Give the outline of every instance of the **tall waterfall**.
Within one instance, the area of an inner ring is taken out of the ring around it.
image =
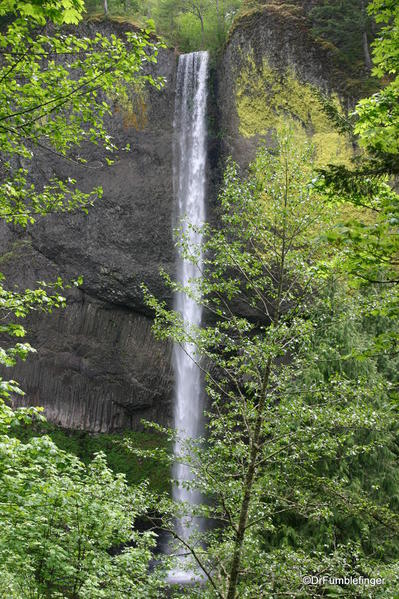
[[[174,153],[174,183],[179,219],[183,219],[181,228],[195,246],[201,246],[201,234],[190,229],[189,224],[200,225],[205,221],[206,155],[206,119],[208,56],[207,52],[195,52],[180,56],[178,65],[174,129],[175,136]],[[181,450],[180,443],[187,439],[198,437],[201,433],[201,426],[203,407],[200,371],[193,360],[195,350],[191,344],[187,343],[182,347],[175,345],[174,352],[175,387],[174,422],[176,431],[181,442],[177,441],[174,450],[177,456]],[[178,293],[175,298],[175,309],[181,313],[187,325],[201,325],[202,307],[185,295]],[[200,274],[198,267],[179,257],[177,274],[178,281],[185,285]],[[199,494],[176,485],[173,490],[173,499],[195,504],[200,502]],[[199,524],[185,520],[176,522],[176,532],[186,540]],[[176,464],[174,470],[174,477],[178,482],[192,479],[192,473],[186,465]],[[179,579],[178,573],[174,573],[175,579]],[[180,573],[181,582],[184,578],[183,573]]]

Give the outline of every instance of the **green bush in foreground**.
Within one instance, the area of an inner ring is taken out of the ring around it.
[[[134,531],[134,522],[151,508],[151,499],[145,483],[129,488],[124,474],[114,474],[107,465],[104,453],[98,453],[87,466],[76,457],[58,448],[48,436],[35,437],[24,443],[13,436],[14,428],[29,421],[36,412],[31,409],[21,409],[14,412],[3,403],[0,407],[0,561],[3,567],[0,583],[0,597],[18,599],[57,597],[79,599],[156,597],[161,584],[158,572],[149,573],[149,566],[156,540],[154,533]]]

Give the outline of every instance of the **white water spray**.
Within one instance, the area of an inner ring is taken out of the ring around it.
[[[205,221],[206,159],[206,120],[208,57],[207,52],[196,52],[180,56],[177,77],[174,129],[175,136],[174,155],[174,183],[177,202],[179,219],[183,219],[183,231],[192,245],[201,247],[201,234],[189,228],[187,224],[200,225]],[[193,360],[195,349],[193,345],[187,343],[182,347],[175,345],[174,352],[175,386],[174,425],[180,440],[175,443],[174,453],[178,456],[185,439],[195,439],[201,434],[203,410],[203,399],[201,385],[201,373]],[[181,313],[187,325],[201,325],[202,309],[195,301],[183,294],[175,294],[175,309]],[[200,255],[198,266],[179,258],[177,273],[178,281],[185,285],[189,284],[190,280],[199,276],[202,259]],[[173,490],[174,500],[196,504],[200,503],[201,497],[196,491],[184,489],[179,483]],[[186,541],[200,525],[198,520],[183,519],[176,522],[176,532]],[[192,479],[192,474],[188,466],[176,463],[173,474],[178,483]],[[188,582],[195,572],[183,572],[183,568],[170,573],[171,582]]]

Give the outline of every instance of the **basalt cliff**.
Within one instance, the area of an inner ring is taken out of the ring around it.
[[[172,159],[177,51],[162,48],[153,74],[166,78],[162,90],[148,89],[140,97],[132,95],[131,106],[115,106],[108,126],[118,145],[130,144],[132,151],[123,153],[111,167],[96,154],[89,155],[87,165],[78,166],[44,151],[35,163],[36,176],[48,180],[54,175],[75,178],[84,191],[101,184],[104,194],[86,214],[53,215],[42,218],[25,232],[2,223],[0,242],[0,269],[6,276],[8,286],[32,287],[39,280],[51,281],[60,276],[67,281],[82,275],[84,284],[68,293],[67,308],[47,314],[37,312],[25,323],[29,331],[28,339],[38,351],[6,374],[20,382],[26,393],[24,404],[44,406],[48,419],[61,427],[100,432],[139,429],[142,418],[169,424],[172,412],[173,380],[170,346],[155,340],[151,331],[152,317],[144,304],[141,287],[143,281],[159,298],[171,303],[171,293],[163,284],[159,273],[160,267],[173,274],[176,258],[172,232],[175,214]],[[349,102],[343,76],[334,62],[334,50],[311,39],[303,13],[285,11],[281,6],[265,6],[244,14],[235,24],[223,53],[210,71],[208,110],[208,214],[215,215],[217,191],[226,158],[231,155],[245,170],[260,143],[273,144],[273,133],[283,119],[312,140],[322,161],[344,160],[351,152],[350,144],[333,129],[319,103],[317,89],[328,93],[343,111]],[[126,25],[109,22],[83,24],[84,35],[95,33],[96,27],[119,35]]]

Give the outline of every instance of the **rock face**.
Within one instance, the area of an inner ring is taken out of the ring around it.
[[[36,175],[45,180],[56,174],[61,177],[74,177],[85,192],[100,184],[105,194],[87,214],[54,215],[41,219],[25,233],[1,225],[0,237],[1,267],[10,285],[34,287],[37,280],[73,279],[82,274],[85,283],[69,295],[67,309],[49,315],[36,313],[28,320],[29,340],[38,351],[6,375],[21,382],[26,392],[24,404],[44,406],[47,417],[61,426],[97,432],[140,428],[141,417],[169,425],[172,413],[173,377],[170,346],[156,341],[151,334],[151,316],[143,303],[141,285],[144,281],[157,297],[171,303],[171,292],[165,288],[159,275],[160,267],[173,274],[175,263],[175,252],[172,234],[174,218],[172,151],[175,84],[177,57],[173,51],[163,49],[152,74],[166,78],[166,85],[160,92],[149,88],[141,98],[132,98],[132,107],[116,106],[108,127],[120,147],[130,144],[132,152],[122,153],[114,166],[106,167],[101,156],[86,148],[87,167],[77,166],[43,153],[37,158]],[[343,160],[350,152],[347,142],[334,131],[321,110],[314,87],[335,93],[338,107],[340,94],[340,76],[329,48],[320,47],[309,36],[302,12],[287,12],[287,4],[263,6],[241,18],[232,33],[218,68],[211,72],[209,106],[209,190],[208,217],[215,219],[214,202],[225,158],[230,155],[245,168],[253,157],[259,142],[272,143],[273,132],[284,122],[290,122],[297,133],[313,138],[320,160]],[[124,26],[101,22],[84,25],[86,35],[95,30],[118,33]]]
[[[171,294],[163,285],[158,271],[161,267],[173,274],[175,259],[175,252],[172,234],[174,212],[172,162],[172,145],[176,57],[172,50],[161,50],[153,74],[167,79],[163,90],[147,89],[136,111],[117,106],[108,127],[119,147],[131,146],[132,152],[122,152],[114,165],[108,167],[92,149],[83,148],[87,166],[79,166],[42,152],[35,163],[36,176],[46,180],[55,174],[62,178],[73,177],[85,192],[101,184],[104,194],[86,214],[54,215],[39,219],[26,233],[8,229],[3,223],[0,235],[2,255],[0,269],[6,276],[8,285],[34,286],[37,280],[52,281],[59,275],[66,281],[82,275],[84,282],[80,290],[73,293],[66,309],[49,315],[36,314],[27,321],[28,340],[39,351],[5,375],[20,381],[26,393],[24,403],[43,406],[50,420],[63,426],[94,431],[114,431],[126,428],[139,428],[142,417],[165,423],[170,422],[173,375],[170,364],[170,348],[155,341],[151,333],[151,319],[144,305],[140,286],[144,281],[157,296],[170,302]],[[108,23],[84,24],[85,35],[97,29],[119,33],[121,25]]]
[[[313,139],[320,160],[332,162],[336,159],[344,159],[352,152],[347,142],[334,130],[323,111],[315,89],[331,94],[338,108],[345,111],[349,101],[343,94],[343,84],[345,77],[336,64],[334,49],[327,44],[315,41],[310,34],[310,25],[301,6],[275,1],[256,7],[243,14],[233,27],[220,68],[218,105],[223,106],[221,116],[221,129],[223,133],[223,152],[225,156],[231,156],[245,168],[252,159],[259,143],[271,144],[273,132],[284,123],[290,123],[295,131]]]
[[[140,430],[142,418],[168,424],[170,420],[170,399],[172,388],[172,378],[170,370],[170,353],[164,345],[155,342],[151,329],[151,319],[121,307],[98,301],[84,293],[80,293],[74,298],[69,298],[68,307],[49,316],[38,316],[30,320],[31,342],[38,350],[37,356],[29,359],[25,364],[21,363],[14,369],[13,376],[24,383],[27,405],[44,405],[46,415],[51,422],[66,428],[103,432],[127,429]]]

